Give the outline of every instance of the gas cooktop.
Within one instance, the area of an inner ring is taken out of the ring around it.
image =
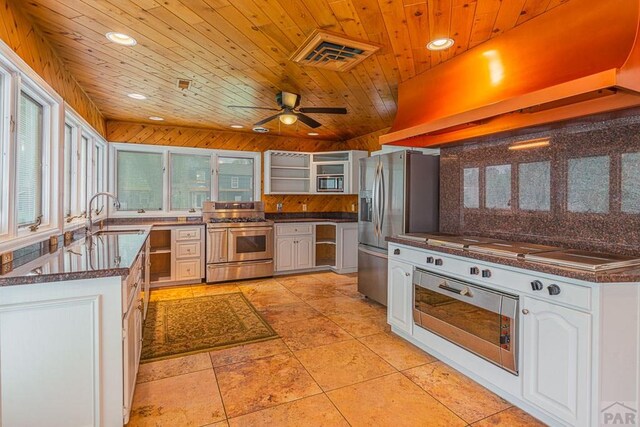
[[[263,218],[251,217],[240,217],[238,218],[213,218],[209,219],[209,223],[248,223],[267,222],[269,221]]]

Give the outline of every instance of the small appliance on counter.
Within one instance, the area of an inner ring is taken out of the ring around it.
[[[387,305],[387,237],[416,232],[437,232],[439,224],[439,156],[426,155],[415,151],[401,151],[392,153],[378,155],[360,160],[360,179],[358,231],[359,235],[358,260],[358,291],[368,297],[384,305]]]

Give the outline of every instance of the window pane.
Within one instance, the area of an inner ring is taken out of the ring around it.
[[[103,145],[96,143],[95,146],[93,160],[93,174],[95,185],[95,192],[102,192],[106,191],[104,175],[105,149]],[[93,202],[95,203],[94,208],[97,212],[101,212],[103,208],[105,201],[105,197],[99,197]]]
[[[81,172],[79,176],[81,200],[81,205],[80,210],[84,212],[88,199],[92,196],[91,189],[89,171],[89,146],[90,148],[89,139],[85,136],[81,136],[81,146],[79,150]]]
[[[622,211],[629,213],[640,213],[640,153],[627,153],[622,155]]]
[[[525,163],[519,165],[519,208],[523,210],[540,211],[550,211],[550,161],[543,162]]]
[[[254,193],[253,187],[254,179],[254,160],[246,158],[219,157],[218,162],[218,201],[252,201]]]
[[[120,210],[136,210],[140,209],[151,210],[161,210],[163,203],[163,155],[158,153],[141,153],[135,152],[119,151],[117,155],[117,195],[121,205]]]
[[[463,191],[463,200],[465,208],[479,208],[479,168],[465,168],[463,171],[464,178]]]
[[[18,146],[16,156],[17,196],[17,220],[18,226],[33,224],[42,213],[42,195],[43,119],[44,107],[22,91],[20,95],[18,118]]]
[[[585,158],[569,159],[568,166],[568,210],[574,212],[583,212],[606,213],[609,211],[609,165],[610,161],[609,156],[586,157]]]
[[[490,166],[485,168],[486,180],[485,196],[486,198],[486,208],[509,209],[511,205],[511,165],[498,165],[496,166]]]
[[[72,185],[72,173],[74,162],[73,143],[72,139],[73,135],[73,128],[69,125],[65,123],[64,142],[64,216],[70,216],[72,207],[72,198],[75,193],[71,187]]]
[[[187,210],[193,208],[201,208],[204,200],[210,200],[211,187],[210,156],[204,156],[172,154],[170,171],[171,173],[171,210]]]

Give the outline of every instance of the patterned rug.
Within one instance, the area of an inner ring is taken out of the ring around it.
[[[150,302],[143,332],[142,363],[190,354],[276,338],[277,334],[270,326],[256,311],[242,293],[231,293],[193,298]]]

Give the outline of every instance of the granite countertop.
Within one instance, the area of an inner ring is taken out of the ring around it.
[[[337,223],[350,223],[357,222],[357,220],[351,219],[338,219],[316,218],[280,218],[272,220],[276,223],[291,223],[312,222],[316,222]]]
[[[78,240],[70,245],[61,247],[50,253],[39,257],[15,269],[4,275],[0,275],[0,286],[22,285],[37,283],[119,276],[127,276],[150,233],[151,227],[146,225],[138,230],[110,230],[105,233],[97,233],[89,239],[85,238]]]
[[[179,221],[177,217],[158,217],[136,218],[109,218],[105,223],[106,226],[121,226],[119,225],[127,226],[131,225],[148,226],[199,226],[206,225],[201,216],[197,217],[188,217],[186,221]]]
[[[468,258],[545,273],[575,279],[598,283],[619,283],[640,282],[640,266],[631,267],[604,271],[592,272],[539,263],[517,259],[490,255],[438,246],[397,237],[387,237],[386,241],[404,245]]]
[[[266,218],[275,222],[276,223],[288,223],[311,222],[347,223],[358,222],[357,213],[341,212],[277,212],[275,213],[266,213]]]

